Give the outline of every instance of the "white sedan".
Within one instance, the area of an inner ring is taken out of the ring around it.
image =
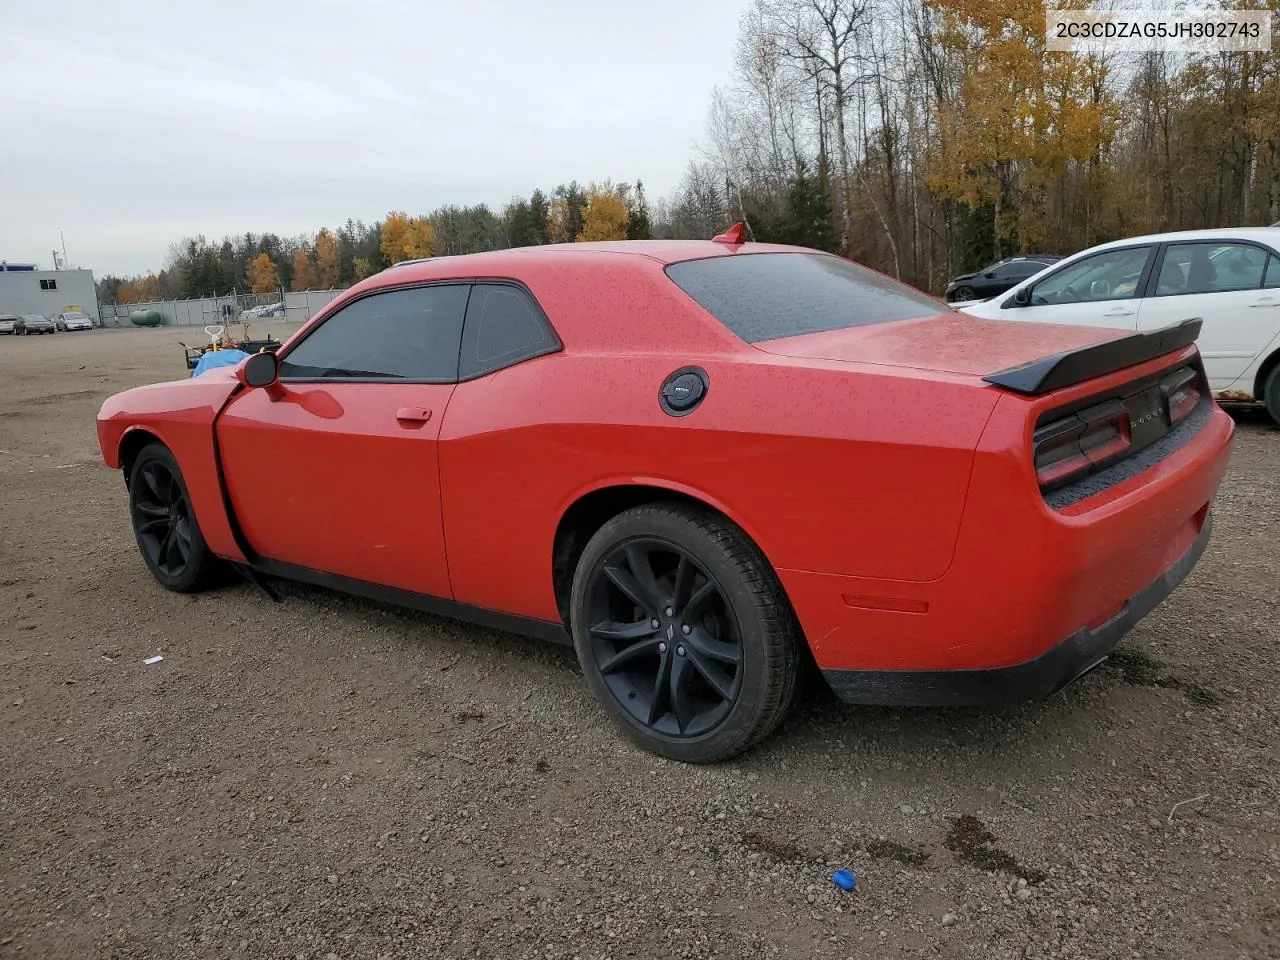
[[[990,300],[951,305],[976,317],[1028,322],[1101,326],[1147,331],[1197,317],[1203,320],[1198,343],[1212,391],[1220,401],[1261,401],[1280,424],[1280,228],[1261,227],[1189,231],[1138,237],[1097,246],[1067,258]]]
[[[55,321],[57,328],[64,331],[93,330],[93,323],[90,317],[82,312],[63,312],[56,315]]]

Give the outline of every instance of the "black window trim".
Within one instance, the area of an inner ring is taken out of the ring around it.
[[[1221,238],[1211,239],[1187,239],[1160,241],[1157,260],[1161,268],[1169,247],[1196,244],[1206,244],[1252,246],[1268,255],[1268,259],[1264,260],[1261,279],[1257,287],[1199,293],[1175,293],[1157,294],[1155,291],[1158,285],[1158,272],[1154,265],[1149,279],[1148,288],[1144,290],[1143,297],[1153,299],[1174,296],[1210,296],[1220,293],[1232,293],[1247,292],[1251,290],[1276,289],[1264,286],[1271,258],[1280,259],[1280,252],[1258,241],[1250,239]]]
[[[1101,255],[1139,249],[1144,247],[1148,248],[1148,256],[1132,296],[1124,299],[1140,300],[1144,298],[1153,268],[1156,254],[1164,246],[1160,241],[1146,241],[1133,243],[1092,252],[1081,251],[1089,255],[1074,258],[1068,263],[1057,261],[1058,268],[1040,278],[1035,285],[1027,288],[1032,295],[1035,288],[1065,270],[1069,269],[1086,260]],[[1052,306],[1056,304],[1036,304],[1028,303],[1025,308],[1013,302],[1015,296],[1011,295],[1000,304],[1001,309],[1021,309],[1034,306]],[[1091,301],[1073,301],[1073,303],[1082,303]]]
[[[525,294],[534,308],[535,319],[540,323],[546,333],[550,335],[550,344],[535,352],[522,355],[515,359],[508,359],[494,366],[481,369],[464,377],[461,368],[461,345],[467,342],[467,323],[471,302],[470,292],[464,311],[464,321],[459,350],[460,354],[457,383],[464,383],[490,375],[531,360],[563,351],[563,342],[550,319],[535,295],[524,283],[508,278],[475,278],[470,281],[473,293],[477,286],[506,286],[515,288]]]
[[[370,383],[446,385],[468,382],[523,362],[563,350],[563,342],[534,294],[520,281],[510,278],[478,277],[455,278],[444,278],[382,286],[371,289],[342,302],[320,317],[306,335],[277,354],[281,363],[287,360],[288,355],[332,319],[349,306],[369,297],[386,293],[442,286],[467,286],[467,298],[463,305],[463,322],[459,344],[459,361],[453,378],[399,378],[388,376],[350,377],[280,377],[280,383]],[[551,334],[553,346],[541,352],[465,378],[460,376],[462,343],[466,337],[466,317],[473,288],[480,284],[513,286],[523,291],[536,307],[536,315]]]

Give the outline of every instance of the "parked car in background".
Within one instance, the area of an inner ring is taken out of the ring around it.
[[[56,315],[55,322],[57,329],[65,331],[89,330],[93,329],[93,322],[91,318],[82,312],[63,312]]]
[[[51,319],[40,315],[21,315],[15,325],[15,333],[21,335],[56,333],[57,329],[55,322]]]
[[[1018,283],[1040,272],[1053,263],[1063,258],[1059,255],[1045,254],[1013,257],[998,261],[976,272],[957,276],[948,283],[945,294],[947,301],[959,302],[983,299],[999,295]]]
[[[1145,332],[1190,318],[1202,318],[1203,325],[1198,342],[1212,393],[1221,401],[1264,403],[1274,420],[1280,424],[1280,236],[1270,227],[1187,231],[1138,237],[1100,245],[1072,256],[1012,288],[1006,295],[982,303],[961,305],[958,309],[976,317],[1040,323],[1100,326]]]
[[[278,349],[182,381],[139,387],[106,399],[96,421],[103,458],[123,475],[140,559],[164,588],[187,593],[215,584],[228,561],[253,576],[297,579],[574,644],[587,684],[621,729],[651,750],[684,761],[715,761],[746,749],[776,729],[795,697],[797,673],[810,654],[837,695],[851,703],[954,706],[1046,697],[1089,671],[1188,574],[1211,537],[1213,497],[1227,466],[1233,421],[1208,398],[1191,323],[1145,335],[1069,326],[1037,327],[973,319],[905,285],[839,257],[795,247],[742,242],[740,224],[714,241],[619,241],[456,255],[379,273],[344,292]]]
[[[0,314],[0,334],[14,334],[18,317],[14,315]]]
[[[240,314],[238,320],[243,323],[250,320],[267,319],[284,319],[288,315],[284,302],[278,302],[247,309]]]

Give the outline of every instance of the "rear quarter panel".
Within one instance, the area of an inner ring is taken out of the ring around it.
[[[558,619],[552,581],[552,546],[558,521],[577,498],[602,487],[637,483],[685,492],[721,510],[749,533],[775,566],[888,579],[929,580],[943,575],[951,562],[975,448],[996,400],[996,392],[935,374],[877,372],[845,363],[779,358],[745,347],[733,353],[700,355],[563,353],[540,358],[458,386],[447,411],[441,435],[441,481],[451,580],[456,600],[544,619]],[[660,411],[658,388],[669,373],[688,364],[700,365],[709,373],[709,395],[692,414],[676,419]]]
[[[222,498],[214,449],[213,420],[238,384],[229,370],[214,372],[189,380],[143,386],[114,395],[105,401],[98,414],[97,429],[103,459],[109,468],[121,468],[121,450],[127,436],[140,430],[154,435],[170,449],[181,468],[201,531],[214,554],[237,561],[245,559],[235,542]]]

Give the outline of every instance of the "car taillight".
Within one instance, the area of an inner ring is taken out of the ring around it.
[[[1045,491],[1062,485],[1123,454],[1131,444],[1131,427],[1129,413],[1120,401],[1112,401],[1049,424],[1037,430],[1034,437],[1034,463],[1040,487]]]
[[[1189,415],[1199,404],[1202,396],[1198,373],[1191,369],[1184,369],[1161,382],[1161,395],[1170,424],[1175,426]]]

